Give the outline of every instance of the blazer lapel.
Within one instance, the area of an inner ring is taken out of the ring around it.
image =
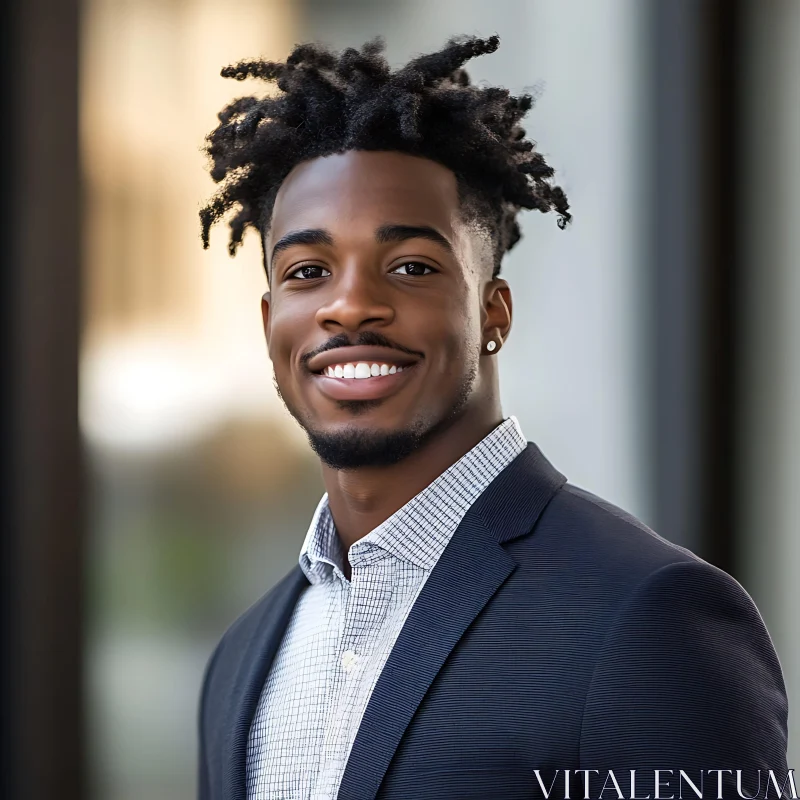
[[[240,665],[235,678],[232,682],[227,707],[231,711],[226,723],[228,727],[224,739],[223,777],[225,790],[223,796],[229,800],[246,800],[246,754],[249,731],[268,672],[300,595],[310,583],[298,564],[263,602],[263,607],[249,623],[249,630],[244,633]]]
[[[503,543],[530,532],[547,503],[566,480],[545,458],[534,443],[528,443],[528,447],[495,479],[467,513],[428,578],[407,619],[372,693],[349,756],[337,800],[374,800],[399,743],[421,701],[449,654],[475,618],[516,567],[516,563],[502,547]]]

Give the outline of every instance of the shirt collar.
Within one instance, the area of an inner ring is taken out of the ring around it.
[[[344,550],[335,528],[329,507],[327,492],[320,499],[313,517],[300,552],[299,563],[301,568],[311,583],[317,583],[329,577],[334,567],[341,571],[344,560]]]
[[[390,555],[426,570],[432,569],[469,508],[500,472],[526,448],[527,442],[515,417],[510,415],[467,453],[380,525],[352,545],[349,556],[352,564],[365,564]],[[314,584],[328,578],[335,566],[340,572],[345,556],[328,505],[328,497],[326,493],[319,502],[300,552],[299,563],[309,580]]]

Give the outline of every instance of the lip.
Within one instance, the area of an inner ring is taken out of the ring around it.
[[[340,364],[364,362],[373,363],[385,363],[402,367],[410,367],[417,363],[419,359],[414,356],[392,348],[369,346],[349,346],[328,350],[309,360],[307,367],[312,373],[319,373],[328,366]],[[369,381],[372,379],[356,379],[360,381]]]
[[[371,400],[382,399],[395,393],[406,384],[415,371],[416,361],[397,373],[361,379],[350,379],[331,377],[316,373],[311,376],[321,393],[332,400]],[[340,361],[334,361],[330,363],[344,363]],[[350,351],[357,348],[346,348]],[[367,361],[368,359],[356,359]]]

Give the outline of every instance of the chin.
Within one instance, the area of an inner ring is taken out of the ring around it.
[[[429,428],[418,425],[406,425],[400,428],[385,427],[370,421],[370,423],[362,425],[352,423],[323,430],[305,427],[305,431],[312,449],[326,465],[334,469],[345,470],[369,467],[389,466],[402,460],[422,446],[436,426]]]

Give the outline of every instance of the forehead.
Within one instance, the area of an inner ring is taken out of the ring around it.
[[[458,190],[454,172],[431,160],[397,152],[371,151],[348,151],[303,162],[292,170],[281,185],[274,204],[268,242],[277,240],[285,232],[299,228],[323,227],[336,231],[346,231],[355,235],[371,235],[375,228],[384,223],[415,224],[425,223],[434,227],[454,243],[460,233]]]

